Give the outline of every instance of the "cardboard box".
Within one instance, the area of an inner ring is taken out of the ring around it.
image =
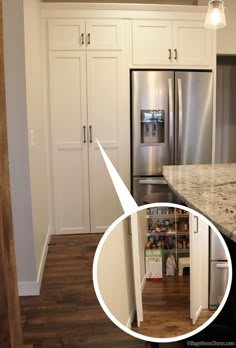
[[[162,262],[162,249],[145,249],[145,257],[146,275],[146,279],[149,280],[161,280],[163,279]]]

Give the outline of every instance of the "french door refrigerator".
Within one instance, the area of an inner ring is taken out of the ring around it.
[[[212,88],[213,80],[211,71],[177,71],[155,70],[131,70],[131,105],[132,171],[132,193],[138,205],[142,204],[162,201],[179,203],[178,198],[172,193],[162,175],[162,169],[163,165],[186,164],[198,164],[211,163],[212,157],[213,93]]]

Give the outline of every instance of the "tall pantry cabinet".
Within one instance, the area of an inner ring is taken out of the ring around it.
[[[127,182],[129,170],[129,86],[125,55],[123,48],[124,42],[124,32],[122,20],[96,19],[53,18],[48,20],[48,43],[49,107],[51,134],[52,156],[52,174],[54,201],[55,229],[56,234],[77,233],[104,232],[115,219],[122,214],[121,207],[99,150],[96,139],[98,139],[123,179]]]

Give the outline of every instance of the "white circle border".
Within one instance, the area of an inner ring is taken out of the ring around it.
[[[150,342],[161,343],[165,343],[176,342],[190,337],[198,333],[208,326],[218,315],[220,313],[226,302],[231,288],[232,280],[232,264],[230,254],[227,246],[221,234],[210,220],[208,220],[205,216],[191,208],[177,204],[173,203],[152,203],[137,207],[137,209],[131,212],[126,213],[121,216],[111,224],[102,237],[98,245],[94,256],[92,273],[93,279],[93,283],[96,295],[101,307],[110,320],[123,331],[132,336],[136,338]],[[99,289],[97,274],[98,262],[100,253],[103,246],[106,240],[116,226],[122,221],[129,216],[139,211],[149,208],[153,208],[154,207],[172,207],[181,209],[185,210],[201,219],[205,222],[214,230],[221,241],[226,253],[228,261],[228,280],[226,290],[223,298],[219,306],[212,316],[203,324],[197,328],[183,335],[167,338],[157,338],[140,334],[128,328],[115,318],[106,305],[103,299]]]

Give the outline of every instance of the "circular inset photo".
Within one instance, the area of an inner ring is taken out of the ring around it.
[[[226,301],[229,293],[232,280],[232,266],[229,251],[220,233],[210,221],[197,212],[185,206],[168,203],[157,203],[139,207],[136,212],[130,215],[124,215],[114,222],[101,239],[95,254],[93,268],[93,278],[95,291],[101,306],[110,319],[121,329],[131,335],[149,342],[171,342],[181,340],[192,336],[204,329],[218,316]]]

